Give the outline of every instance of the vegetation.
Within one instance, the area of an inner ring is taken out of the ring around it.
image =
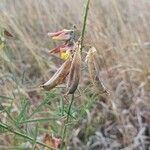
[[[149,34],[150,16],[149,12],[150,6],[150,2],[146,0],[137,1],[135,0],[128,1],[124,0],[96,0],[92,1],[88,0],[84,1],[78,0],[74,1],[70,0],[65,1],[59,0],[52,1],[40,0],[33,1],[29,0],[1,0],[0,3],[0,99],[0,149],[18,149],[38,149],[42,150],[55,149],[82,150],[109,150],[107,149],[116,150],[148,150],[150,147],[150,71],[149,67],[150,65],[150,39]],[[73,31],[73,41],[69,39],[61,41],[60,47],[56,47],[59,41],[53,41],[48,38],[54,38],[55,32],[65,28],[68,32]],[[50,81],[60,75],[59,69],[69,58],[71,63],[67,70],[65,68],[62,78],[57,82],[48,86],[46,81]],[[63,47],[63,51],[59,50]],[[81,65],[80,61],[79,57],[81,57]]]

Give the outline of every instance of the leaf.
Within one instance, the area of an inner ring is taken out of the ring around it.
[[[26,119],[27,115],[28,107],[29,109],[29,104],[27,100],[26,99],[22,99],[24,100],[21,100],[21,105],[20,112],[16,119],[16,122],[17,124],[21,122]]]
[[[13,36],[9,31],[5,30],[4,31],[4,35],[9,37],[13,37]]]

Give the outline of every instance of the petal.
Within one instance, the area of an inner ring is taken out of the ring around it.
[[[52,49],[48,52],[51,53],[60,53],[60,50],[65,48],[66,45],[64,44],[62,45],[60,45],[55,48]]]
[[[63,30],[56,32],[52,33],[48,33],[48,36],[52,38],[54,40],[59,40],[66,41],[70,40],[73,36],[73,30],[71,30],[63,29]]]
[[[63,29],[62,31],[54,32],[53,33],[49,32],[48,33],[47,35],[50,37],[52,37],[57,36],[63,32]]]
[[[60,58],[64,60],[65,60],[69,59],[70,55],[70,54],[71,53],[62,51],[60,54]]]

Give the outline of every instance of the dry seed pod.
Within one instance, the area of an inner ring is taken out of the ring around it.
[[[68,91],[67,89],[67,94],[73,94],[76,90],[78,86],[80,78],[81,61],[80,45],[77,45],[75,51],[71,65],[69,76],[67,86]]]
[[[95,70],[93,62],[94,57],[93,59],[93,55],[96,51],[96,49],[89,49],[89,50],[86,56],[85,62],[87,63],[89,74],[89,76],[93,84],[94,84],[95,74]]]
[[[57,71],[51,78],[51,79],[39,87],[42,87],[46,90],[50,90],[57,86],[57,85],[62,84],[66,77],[69,73],[69,72],[71,65],[71,60],[69,59],[65,61],[62,65]]]
[[[96,47],[91,47],[93,48],[90,48],[87,54],[86,58],[86,62],[88,66],[89,73],[91,81],[92,81],[93,85],[95,85],[95,87],[97,87],[99,91],[103,93],[107,92],[106,87],[104,85],[102,80],[100,76],[100,67],[97,56],[97,52],[95,48]]]

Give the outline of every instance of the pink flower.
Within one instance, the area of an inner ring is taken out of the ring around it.
[[[49,33],[48,32],[48,36],[52,38],[54,40],[67,41],[71,39],[71,37],[72,39],[74,35],[74,31],[72,30],[63,29],[63,30],[57,32]]]

